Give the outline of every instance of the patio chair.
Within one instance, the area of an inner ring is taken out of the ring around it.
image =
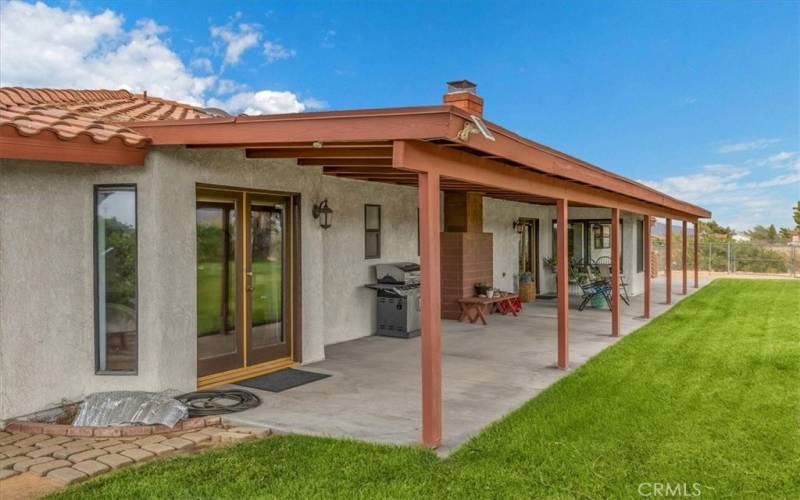
[[[604,257],[601,257],[598,261],[597,267],[599,272],[600,277],[605,280],[610,284],[612,276],[610,262],[607,264],[598,262]],[[630,305],[630,298],[628,293],[626,280],[623,274],[620,272],[620,283],[621,291],[620,296],[626,304],[626,305]]]
[[[578,307],[579,311],[583,311],[587,305],[597,296],[602,296],[605,300],[610,310],[611,308],[611,288],[608,282],[604,280],[597,280],[579,284],[582,292],[582,300]]]

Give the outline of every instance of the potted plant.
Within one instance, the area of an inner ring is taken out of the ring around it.
[[[493,289],[492,285],[485,283],[481,282],[479,282],[474,285],[475,291],[477,296],[487,296],[489,290],[493,290]]]
[[[520,300],[527,303],[535,301],[535,283],[532,276],[532,273],[528,272],[524,272],[519,275],[519,292]]]
[[[555,257],[547,257],[543,259],[543,265],[550,269],[551,272],[555,274],[557,271],[557,258]]]

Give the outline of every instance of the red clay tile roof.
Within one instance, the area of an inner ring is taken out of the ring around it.
[[[16,106],[0,106],[0,126],[9,126],[15,128],[18,134],[25,137],[35,136],[45,131],[55,134],[60,140],[70,141],[80,134],[85,134],[96,143],[104,143],[115,138],[120,140],[127,146],[141,147],[149,143],[150,139],[146,136],[126,127],[111,123],[107,123],[86,117],[73,112],[66,111],[55,108]]]
[[[143,94],[133,94],[126,90],[95,90],[43,89],[33,89],[14,87],[0,88],[0,106],[22,106],[40,108],[54,108],[77,113],[85,117],[108,122],[121,122],[163,120],[181,120],[213,117],[209,113],[190,105],[169,100],[147,96]]]
[[[59,161],[72,161],[76,158],[92,163],[102,163],[115,156],[102,156],[98,150],[81,149],[83,156],[77,153],[78,142],[87,146],[92,144],[103,145],[107,152],[109,147],[118,151],[120,161],[128,161],[132,156],[131,148],[136,148],[140,151],[133,156],[137,161],[144,158],[144,149],[151,141],[148,136],[125,126],[128,121],[187,120],[209,118],[214,116],[191,105],[122,90],[76,90],[62,89],[5,87],[0,89],[0,134],[4,151],[0,151],[0,157],[28,159],[43,159],[64,158]],[[71,156],[66,153],[59,157],[58,140],[70,142],[73,146]],[[40,145],[41,141],[54,141],[53,145],[46,147]],[[10,130],[15,130],[17,135],[9,134]]]

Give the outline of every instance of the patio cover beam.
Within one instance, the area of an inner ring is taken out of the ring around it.
[[[611,289],[612,297],[612,336],[617,338],[620,334],[620,219],[620,212],[618,208],[611,208],[611,235],[612,239],[611,246],[611,273],[612,285]]]
[[[700,233],[699,224],[696,220],[693,225],[694,231],[694,264],[693,268],[694,274],[694,279],[693,288],[699,288],[699,241]]]
[[[682,220],[682,294],[685,295],[688,293],[688,271],[687,267],[688,255],[688,224],[686,220]]]
[[[557,271],[556,275],[557,285],[557,368],[567,370],[569,366],[569,352],[568,345],[569,323],[568,265],[568,199],[557,199],[556,212],[557,222],[556,226],[557,238]]]
[[[442,382],[441,359],[441,298],[440,247],[440,179],[438,173],[419,173],[419,217],[420,239],[421,285],[421,367],[422,397],[422,439],[424,447],[439,448],[442,440]]]
[[[437,171],[441,177],[470,182],[484,187],[554,199],[567,199],[574,203],[592,206],[603,206],[631,212],[663,217],[688,218],[694,220],[695,216],[626,197],[618,194],[513,166],[494,160],[476,156],[466,152],[443,147],[422,141],[404,141],[395,141],[393,160],[393,168],[415,171]]]
[[[666,249],[665,268],[666,290],[665,304],[670,305],[672,302],[672,263],[671,259],[672,253],[672,219],[666,217],[666,231],[665,235],[666,239]]]
[[[642,318],[646,319],[650,319],[651,293],[651,274],[652,270],[651,241],[652,235],[651,220],[652,220],[650,216],[645,215],[643,223],[643,233],[644,275],[644,306]]]

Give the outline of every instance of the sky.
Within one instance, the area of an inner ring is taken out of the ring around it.
[[[711,210],[716,221],[742,231],[756,224],[792,226],[791,208],[800,198],[800,1],[468,1],[390,1],[356,2],[103,0],[29,2],[0,0],[0,84],[38,87],[117,88],[250,114],[439,104],[448,80],[470,78],[485,101],[484,117],[522,135]]]

